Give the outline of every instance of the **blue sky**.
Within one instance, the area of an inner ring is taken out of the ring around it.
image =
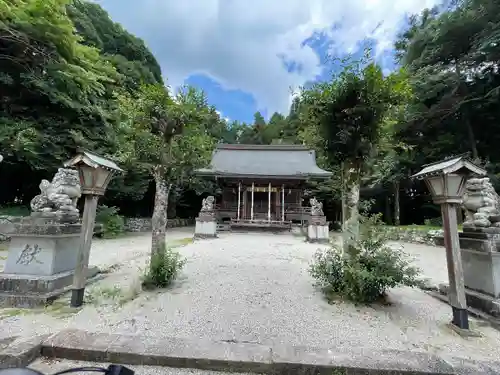
[[[347,2],[338,0],[100,0],[95,0],[107,10],[114,21],[119,22],[129,31],[145,40],[160,64],[164,75],[170,86],[174,88],[186,83],[202,88],[206,92],[209,102],[216,106],[223,118],[251,122],[257,109],[267,118],[275,111],[287,113],[294,92],[306,83],[327,78],[332,68],[332,63],[328,56],[342,57],[348,54],[359,54],[367,43],[371,43],[375,55],[387,70],[393,68],[392,49],[394,39],[404,25],[407,16],[438,4],[441,0],[351,0]]]

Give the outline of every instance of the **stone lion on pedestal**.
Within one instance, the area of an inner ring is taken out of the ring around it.
[[[314,216],[324,216],[323,208],[323,204],[320,202],[314,197],[310,199],[309,202],[311,206],[311,215]]]
[[[203,199],[202,204],[201,212],[212,212],[214,208],[214,206],[215,198],[212,196],[208,196],[207,198]]]
[[[76,223],[79,219],[79,211],[77,208],[77,202],[81,195],[81,188],[79,178],[78,171],[71,169],[59,168],[51,183],[47,180],[42,180],[39,186],[41,193],[33,198],[30,203],[33,216],[40,216],[50,218],[55,218],[68,223]]]
[[[462,206],[466,215],[466,219],[464,223],[464,227],[500,227],[500,197],[495,191],[488,177],[483,178],[471,178],[466,183]]]

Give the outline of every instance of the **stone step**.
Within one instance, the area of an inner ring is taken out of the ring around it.
[[[376,350],[361,348],[322,348],[281,344],[267,345],[249,342],[221,341],[164,337],[99,333],[71,329],[57,333],[41,343],[41,354],[47,358],[79,361],[120,363],[128,366],[141,365],[158,366],[158,373],[162,373],[162,367],[183,368],[241,373],[282,374],[361,374],[376,373],[380,375],[401,373],[435,375],[468,374],[499,374],[500,363],[488,361],[465,361],[461,358],[417,351],[384,349]]]
[[[228,224],[217,224],[217,230],[218,232],[223,231],[230,231],[231,228],[230,227]]]

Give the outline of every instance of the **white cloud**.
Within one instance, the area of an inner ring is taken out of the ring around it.
[[[275,111],[287,111],[290,101],[290,87],[296,88],[317,77],[322,71],[319,57],[311,47],[302,45],[304,40],[316,33],[327,37],[334,53],[354,52],[360,48],[360,42],[366,38],[372,38],[376,44],[375,52],[379,55],[392,48],[393,42],[407,13],[415,13],[437,4],[440,0],[351,0],[347,2],[339,0],[142,0],[98,0],[110,13],[113,19],[121,23],[130,31],[146,40],[160,63],[170,85],[177,87],[190,75],[196,73],[206,74],[217,81],[226,89],[238,89],[252,94],[257,101],[259,109],[268,109],[268,113]],[[301,71],[288,73],[281,58],[301,64]]]
[[[226,122],[230,122],[230,118],[225,116],[218,110],[214,111],[216,112],[220,119],[224,120]]]

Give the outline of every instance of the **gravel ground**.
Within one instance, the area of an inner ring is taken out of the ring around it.
[[[414,260],[414,264],[422,270],[422,277],[427,278],[433,282],[436,286],[440,283],[448,283],[448,276],[446,262],[446,252],[444,247],[428,246],[429,245],[392,242],[390,244],[393,248],[401,247],[404,252]]]
[[[419,290],[400,288],[390,291],[392,305],[373,308],[341,303],[329,305],[312,285],[313,281],[308,274],[308,265],[318,245],[306,244],[302,238],[290,235],[254,234],[222,234],[219,239],[198,241],[178,249],[189,260],[180,278],[171,291],[137,294],[138,267],[144,267],[150,242],[141,237],[98,242],[93,249],[92,259],[95,264],[111,265],[119,259],[123,264],[106,279],[90,288],[89,299],[92,303],[76,314],[62,308],[27,315],[6,313],[0,323],[0,336],[52,332],[67,327],[107,332],[153,336],[170,336],[256,342],[264,344],[290,344],[344,348],[353,347],[421,350],[472,358],[497,358],[500,341],[500,333],[473,319],[473,328],[484,334],[482,338],[463,339],[446,327],[451,317],[451,307],[436,300]],[[405,244],[405,251],[416,258],[416,263],[424,269],[424,276],[432,276],[434,282],[447,273],[443,248]],[[176,238],[186,237],[185,233],[175,234]],[[131,244],[138,247],[132,251]]]

